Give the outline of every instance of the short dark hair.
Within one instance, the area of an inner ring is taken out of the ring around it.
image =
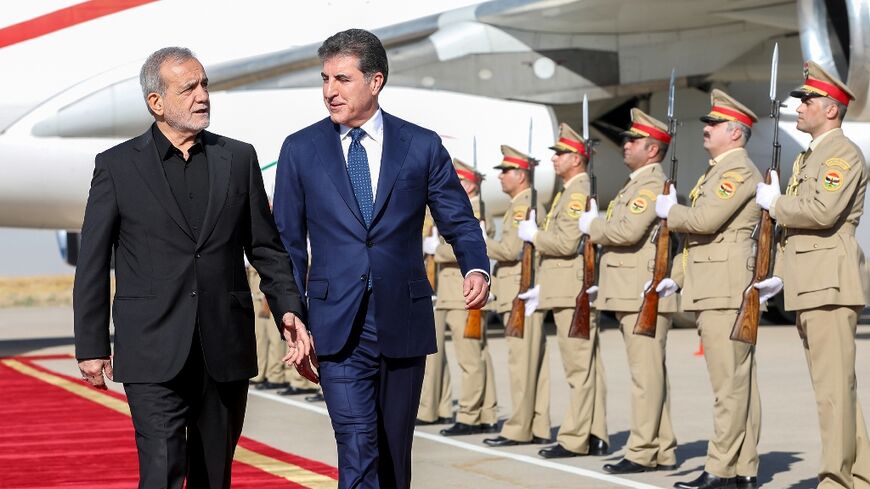
[[[669,144],[659,140],[647,136],[645,143],[644,148],[647,149],[652,145],[658,146],[658,158],[657,162],[663,161],[666,155],[668,150]]]
[[[370,32],[360,29],[349,29],[337,33],[326,39],[319,48],[317,52],[319,59],[323,62],[336,56],[343,56],[350,55],[356,57],[359,61],[359,68],[368,81],[377,71],[383,74],[385,86],[388,75],[388,62],[386,52],[379,38]]]

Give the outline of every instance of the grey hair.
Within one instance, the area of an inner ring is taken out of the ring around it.
[[[733,121],[727,121],[727,130],[732,131],[735,129],[739,129],[741,133],[741,141],[743,145],[746,145],[751,137],[752,132],[751,128],[739,122]]]
[[[160,69],[165,62],[170,61],[178,63],[192,59],[197,59],[190,49],[181,47],[166,47],[158,50],[153,53],[147,58],[140,71],[139,79],[142,91],[147,105],[147,98],[150,93],[156,93],[162,96],[165,94],[166,85],[160,73]]]
[[[818,97],[825,101],[825,107],[832,105],[836,105],[838,110],[838,117],[840,121],[844,120],[847,110],[847,105],[843,104],[836,100],[832,99],[828,97]]]

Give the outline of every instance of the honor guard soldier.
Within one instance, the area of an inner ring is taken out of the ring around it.
[[[260,276],[252,265],[246,268],[250,288],[253,296],[255,323],[255,334],[257,342],[257,356],[258,374],[250,381],[259,390],[284,388],[288,386],[285,376],[285,366],[282,359],[286,353],[286,345],[283,341],[273,319],[264,295],[260,289]]]
[[[556,326],[560,353],[567,380],[571,390],[570,403],[557,435],[557,443],[538,452],[543,458],[560,458],[584,455],[605,455],[608,449],[604,371],[594,310],[590,322],[590,336],[588,340],[568,337],[577,296],[582,286],[583,262],[578,253],[581,235],[576,222],[585,207],[591,184],[587,171],[588,151],[581,137],[569,125],[562,123],[557,143],[549,148],[555,152],[552,158],[555,172],[562,182],[564,188],[555,195],[541,230],[533,217],[519,224],[518,235],[522,240],[533,243],[540,257],[539,285],[534,288],[534,300],[539,298],[538,310],[552,310]]]
[[[599,218],[597,205],[593,205],[578,219],[581,232],[588,233],[593,242],[603,246],[600,261],[599,287],[589,292],[597,295],[594,306],[600,311],[615,311],[624,338],[632,381],[632,424],[623,459],[616,463],[603,466],[607,472],[619,474],[672,469],[676,467],[676,441],[669,412],[669,386],[665,364],[666,339],[671,322],[667,313],[676,311],[675,297],[663,297],[659,303],[655,338],[632,334],[640,311],[645,283],[651,280],[656,245],[650,239],[656,226],[655,197],[663,187],[666,177],[661,165],[671,139],[666,125],[635,108],[631,110],[632,126],[622,134],[625,139],[623,147],[624,161],[631,172],[629,180],[609,205],[605,218]],[[673,294],[676,288],[659,287],[659,295]]]
[[[445,322],[436,322],[435,327],[437,352],[427,355],[422,390],[415,425],[424,426],[450,423],[453,419],[452,394],[452,387],[450,374],[445,353]],[[434,254],[434,248],[430,249],[425,248],[426,240],[434,238],[436,242],[439,240],[433,217],[427,207],[423,225],[424,259],[430,281],[435,281],[431,284],[434,292],[439,286],[439,280],[437,276],[437,266]],[[437,306],[437,291],[433,301]]]
[[[782,229],[775,264],[774,276],[756,284],[763,296],[772,296],[784,285],[785,310],[797,311],[797,327],[802,339],[816,398],[822,443],[822,464],[819,474],[819,488],[870,488],[870,443],[861,407],[856,394],[855,339],[858,316],[868,301],[868,284],[863,282],[864,255],[855,237],[855,230],[863,213],[867,176],[864,156],[860,148],[843,134],[841,126],[848,105],[855,97],[846,85],[811,60],[804,65],[804,84],[790,93],[799,99],[797,129],[813,136],[808,149],[797,156],[785,195],[781,195],[778,178],[771,178],[771,184],[758,184],[756,203],[767,210]]]
[[[483,440],[488,446],[499,447],[533,443],[542,444],[550,442],[549,398],[550,394],[548,360],[543,329],[543,313],[538,310],[526,315],[523,338],[507,337],[509,374],[511,387],[512,413],[503,425],[499,436]],[[531,192],[530,157],[506,145],[502,145],[503,161],[494,168],[501,170],[499,178],[504,192],[511,197],[511,204],[504,216],[500,240],[486,239],[488,256],[496,262],[494,288],[496,311],[501,315],[503,323],[507,324],[513,300],[519,291],[523,242],[517,235],[519,224],[526,219],[531,203]]]
[[[694,311],[705,354],[708,372],[714,395],[713,438],[709,441],[705,469],[696,480],[674,484],[679,489],[734,487],[741,489],[755,488],[759,461],[757,447],[760,431],[761,404],[758,391],[754,345],[730,340],[731,331],[737,317],[744,290],[752,279],[753,249],[752,233],[760,218],[760,212],[754,201],[755,186],[761,181],[761,174],[750,159],[745,147],[751,135],[751,126],[759,120],[752,111],[722,91],[714,89],[711,95],[711,111],[700,119],[706,124],[703,130],[703,144],[710,156],[709,166],[690,193],[690,204],[677,204],[675,188],[667,195],[657,195],[655,208],[658,216],[667,219],[670,231],[684,233],[682,253],[674,259],[671,277],[681,288],[681,306],[686,311]]]
[[[496,432],[498,419],[495,381],[493,365],[486,339],[485,327],[480,328],[480,338],[465,338],[466,324],[470,313],[466,310],[463,292],[463,278],[452,247],[442,238],[438,238],[437,232],[423,241],[424,253],[433,255],[439,266],[437,281],[435,313],[436,328],[440,333],[439,352],[443,347],[444,330],[449,327],[461,374],[460,393],[455,425],[439,431],[443,436],[454,436]],[[454,157],[453,163],[461,184],[469,197],[475,217],[486,222],[485,216],[481,215],[480,187],[483,175]]]

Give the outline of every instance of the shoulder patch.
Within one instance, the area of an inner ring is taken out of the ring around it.
[[[524,205],[518,205],[513,207],[512,221],[514,226],[518,226],[520,222],[525,221],[529,207]]]
[[[579,218],[580,214],[585,210],[585,198],[581,200],[579,199],[574,199],[572,193],[572,200],[567,204],[566,211],[569,217],[574,218]]]
[[[739,173],[734,171],[728,171],[730,172],[726,172],[722,175],[722,179],[731,179],[739,183],[743,183],[745,180],[743,176]]]
[[[734,195],[736,190],[737,184],[733,181],[724,178],[720,180],[720,181],[716,189],[716,195],[721,199],[726,200],[732,198]]]
[[[655,201],[656,197],[656,194],[650,190],[646,189],[640,189],[636,195],[639,197],[645,197],[649,199],[651,201]]]
[[[833,191],[837,191],[841,188],[843,181],[843,177],[842,173],[838,170],[832,169],[828,169],[825,173],[823,179],[822,184],[825,190],[833,192]]]
[[[837,167],[841,168],[845,170],[849,170],[851,168],[849,164],[844,160],[840,158],[830,158],[824,162],[824,165],[828,167]]]
[[[643,197],[637,197],[633,199],[629,205],[629,209],[631,213],[636,214],[640,214],[644,212],[648,208],[648,204],[647,200]]]

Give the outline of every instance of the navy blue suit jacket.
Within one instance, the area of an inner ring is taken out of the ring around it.
[[[327,118],[287,137],[282,147],[277,167],[274,213],[279,232],[292,261],[297,282],[308,298],[308,325],[314,335],[317,352],[322,355],[337,354],[347,342],[367,287],[368,273],[372,276],[376,323],[381,354],[396,358],[426,355],[436,350],[431,288],[426,277],[422,255],[422,227],[426,205],[430,208],[440,233],[453,247],[463,274],[472,269],[489,270],[489,262],[478,222],[452,165],[450,157],[436,133],[384,113],[383,155],[371,226],[366,228],[352,189],[339,136],[339,126]],[[306,237],[311,240],[310,269]]]

